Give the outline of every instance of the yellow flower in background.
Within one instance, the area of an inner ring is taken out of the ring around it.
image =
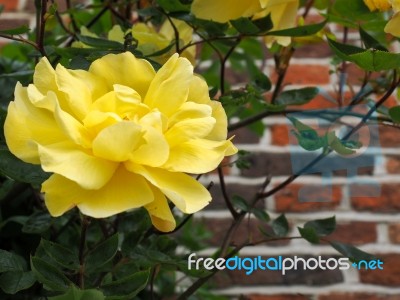
[[[45,57],[35,67],[33,83],[26,87],[18,83],[15,90],[15,99],[9,105],[4,128],[7,143],[11,152],[25,162],[41,165],[44,170],[53,174],[42,186],[46,205],[52,216],[59,216],[76,206],[83,214],[97,218],[107,217],[134,208],[145,207],[149,213],[155,227],[162,231],[172,231],[175,227],[175,220],[168,206],[167,197],[184,213],[194,213],[208,204],[211,199],[209,191],[187,173],[198,174],[214,170],[225,156],[234,154],[237,150],[227,138],[227,120],[225,112],[219,102],[209,100],[207,83],[193,73],[193,67],[187,59],[173,55],[157,73],[146,60],[139,59],[127,52],[122,54],[109,54],[93,62],[88,71],[67,69],[59,64],[54,70]]]
[[[245,1],[241,0],[233,0],[229,1],[223,0],[194,0],[191,6],[191,12],[198,18],[211,20],[217,22],[224,23],[229,21],[235,19],[242,17],[248,17],[252,16],[256,13],[261,11],[265,4],[269,0],[249,0]]]
[[[119,25],[114,25],[107,35],[108,40],[124,43],[125,37],[128,33],[132,33],[132,35],[138,42],[138,50],[143,53],[144,56],[151,56],[149,58],[161,64],[164,64],[172,54],[176,53],[175,40],[175,32],[169,20],[166,20],[162,25],[158,31],[149,23],[145,23],[139,22],[134,24],[132,28],[125,32],[122,29]],[[182,47],[188,44],[192,41],[193,29],[184,22],[176,19],[171,19],[171,20],[179,33],[179,46]],[[187,58],[194,65],[195,63],[196,47],[192,46],[184,50],[181,54],[181,56]],[[80,27],[81,35],[95,38],[99,38],[97,35],[91,32],[85,27]],[[81,48],[89,48],[91,47],[79,41],[72,43],[72,47]],[[155,56],[151,55],[169,47],[171,46],[169,50],[162,54]]]
[[[256,19],[263,17],[270,14],[273,24],[272,30],[280,30],[295,27],[296,24],[297,12],[299,5],[299,0],[259,0],[241,1],[237,0],[228,2],[224,0],[194,0],[191,9],[192,13],[198,18],[212,20],[218,22],[225,22],[242,17],[252,17]],[[288,46],[292,39],[289,37],[265,36],[265,41],[268,47],[271,47],[274,41],[283,46]]]
[[[169,20],[166,20],[160,28],[158,32],[150,24],[142,23],[138,23],[134,24],[131,30],[132,35],[138,42],[138,50],[142,52],[146,56],[153,54],[162,50],[174,43],[175,37],[175,32]],[[171,19],[179,34],[179,46],[182,47],[188,44],[192,41],[193,29],[184,22],[176,19]],[[171,49],[164,54],[149,58],[153,59],[161,64],[165,63],[170,56],[176,51],[175,45],[172,45]],[[194,66],[195,62],[196,48],[193,46],[184,50],[181,54],[181,56],[186,57]]]
[[[384,29],[385,32],[394,35],[392,36],[400,37],[400,0],[364,0],[365,5],[366,4],[370,11],[377,11],[375,10],[383,11],[387,11],[391,9],[394,11],[394,15],[391,18],[386,25]]]
[[[273,25],[272,31],[281,30],[295,27],[296,25],[297,12],[299,5],[299,0],[267,0],[263,11],[255,15],[255,19],[256,18],[264,17],[270,13]],[[274,42],[276,42],[280,45],[284,46],[288,46],[291,42],[291,37],[277,36],[265,36],[264,39],[266,43],[267,47],[271,47]]]

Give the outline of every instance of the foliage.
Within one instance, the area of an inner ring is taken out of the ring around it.
[[[246,127],[261,136],[266,128],[262,120],[270,116],[283,115],[293,124],[292,134],[297,138],[299,146],[308,151],[319,151],[320,155],[312,164],[335,152],[344,156],[352,154],[363,145],[351,136],[367,122],[383,122],[390,127],[400,124],[400,106],[385,108],[384,103],[399,85],[400,54],[388,50],[397,37],[389,36],[383,31],[389,15],[378,11],[371,12],[362,0],[314,1],[300,1],[305,11],[297,27],[273,30],[273,13],[259,17],[245,16],[223,23],[197,18],[191,11],[191,1],[175,0],[139,1],[135,0],[95,1],[88,5],[70,6],[70,1],[65,1],[69,9],[61,13],[55,4],[47,6],[45,0],[35,0],[39,28],[21,27],[0,31],[0,36],[13,42],[1,47],[0,68],[0,120],[3,128],[8,103],[13,100],[14,88],[18,81],[25,86],[32,82],[33,70],[39,58],[45,55],[54,67],[58,62],[67,68],[87,70],[94,60],[111,53],[129,52],[150,62],[157,71],[163,62],[159,58],[171,52],[181,53],[193,47],[197,48],[197,71],[207,80],[211,97],[219,99],[228,115],[230,132]],[[1,129],[0,145],[0,299],[11,299],[17,295],[21,299],[127,299],[159,299],[163,296],[177,296],[181,299],[224,299],[212,294],[207,283],[217,271],[189,270],[187,266],[187,254],[207,248],[206,240],[213,234],[200,225],[192,215],[176,215],[177,227],[173,232],[163,233],[153,227],[150,218],[143,208],[133,210],[103,219],[95,219],[82,215],[74,209],[56,218],[50,216],[43,201],[41,185],[50,175],[37,166],[20,161],[9,150]],[[354,94],[348,107],[344,107],[342,92],[348,86],[353,89],[345,80],[339,80],[336,110],[324,110],[319,116],[333,122],[346,115],[358,118],[359,123],[346,134],[341,136],[331,129],[323,133],[290,113],[309,113],[304,105],[315,100],[322,92],[319,87],[294,88],[285,86],[284,82],[294,52],[305,45],[316,45],[327,43],[334,54],[333,67],[339,78],[349,64],[354,64],[365,73],[365,79],[360,90]],[[283,215],[275,216],[258,207],[259,201],[274,194],[303,174],[306,169],[293,175],[277,186],[269,188],[270,179],[268,175],[259,192],[245,197],[229,196],[224,183],[224,175],[220,168],[220,184],[226,205],[232,216],[232,231],[247,217],[257,218],[263,225],[259,229],[266,238],[261,241],[248,241],[241,245],[231,245],[232,232],[227,232],[216,254],[222,257],[232,255],[245,247],[282,239],[301,238],[313,244],[327,242],[340,253],[355,261],[374,258],[351,245],[331,241],[328,236],[336,229],[335,217],[321,220],[310,220],[298,228],[299,236],[288,236],[290,221]],[[138,22],[144,22],[153,28],[160,28],[164,22],[172,22],[173,37],[167,47],[156,47],[159,36],[150,36],[151,42],[141,44],[132,36],[131,29]],[[250,168],[249,155],[242,149],[230,165],[242,169]],[[267,36],[290,37],[290,45],[273,44],[268,50],[262,38]],[[196,38],[186,41],[171,19],[183,21]],[[265,52],[273,57],[275,77],[271,78],[265,73]],[[363,46],[350,44],[346,37],[349,29],[357,29]],[[307,17],[311,7],[317,9],[323,18],[322,22],[309,25]],[[329,32],[329,25],[340,25],[345,29],[343,41]],[[113,40],[108,36],[116,24],[123,31],[123,40]],[[353,113],[353,105],[367,103],[371,109],[363,114]],[[242,86],[232,86],[227,72],[232,76],[241,76]],[[74,42],[80,42],[83,47],[74,47]],[[201,64],[206,61],[212,61],[211,65]]]

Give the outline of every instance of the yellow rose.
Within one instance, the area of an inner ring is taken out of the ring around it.
[[[299,7],[299,0],[261,0],[241,1],[237,0],[228,2],[224,0],[194,0],[191,9],[192,13],[198,18],[212,20],[218,22],[225,22],[242,17],[249,17],[253,16],[254,20],[270,14],[273,24],[272,30],[280,30],[295,27],[298,7]],[[265,42],[269,48],[275,42],[283,46],[288,46],[292,39],[289,37],[265,36]]]
[[[26,162],[41,165],[44,170],[53,174],[42,186],[48,211],[54,216],[60,216],[76,205],[83,214],[97,218],[107,217],[128,210],[144,206],[150,214],[154,226],[163,232],[175,229],[175,220],[168,206],[167,197],[184,213],[194,213],[208,204],[212,198],[206,188],[186,173],[199,174],[215,169],[225,156],[234,154],[237,150],[227,138],[227,119],[221,103],[209,99],[207,85],[204,80],[193,74],[193,67],[187,59],[174,54],[157,73],[146,60],[138,59],[128,52],[122,54],[109,54],[93,62],[88,71],[67,69],[59,64],[54,70],[45,57],[35,67],[33,83],[25,87],[18,83],[15,90],[15,99],[9,105],[4,129],[7,143],[11,152]]]
[[[374,11],[376,10],[383,11],[387,11],[393,8],[394,14],[391,18],[386,25],[384,29],[385,32],[394,35],[392,36],[400,37],[400,0],[364,0],[365,5],[366,4],[370,11]]]
[[[151,25],[144,23],[136,23],[131,30],[132,35],[138,42],[138,50],[142,52],[146,56],[160,51],[168,47],[175,39],[175,33],[169,20],[166,20],[162,25],[158,32]],[[179,45],[182,47],[188,44],[192,41],[193,29],[184,22],[176,19],[171,19],[179,34]],[[161,64],[165,63],[168,59],[176,50],[175,44],[171,49],[164,54],[150,58]],[[189,60],[194,66],[195,62],[196,47],[192,46],[184,50],[181,55]]]
[[[391,9],[391,5],[389,0],[364,0],[365,5],[366,4],[370,11],[374,11],[377,10],[382,11],[386,11]]]

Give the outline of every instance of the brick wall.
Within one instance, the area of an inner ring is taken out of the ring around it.
[[[319,178],[311,175],[303,176],[273,196],[266,199],[260,204],[274,217],[284,212],[289,220],[291,235],[298,235],[296,228],[308,220],[336,216],[338,229],[328,238],[355,245],[368,252],[374,253],[384,260],[384,271],[331,270],[297,271],[283,276],[276,272],[257,271],[248,277],[239,271],[223,271],[212,282],[220,293],[233,296],[244,295],[242,299],[257,300],[336,300],[393,300],[400,299],[400,157],[400,130],[391,128],[380,128],[379,133],[382,156],[381,162],[359,171],[359,176],[365,178],[372,177],[381,184],[381,195],[377,197],[351,197],[350,191],[351,185],[344,172],[338,172],[332,180],[332,193],[326,196],[323,191],[310,194],[310,201],[330,196],[329,202],[300,202],[298,198],[299,188],[318,185]],[[286,118],[274,116],[264,119],[266,130],[261,138],[247,129],[235,130],[235,142],[239,149],[251,151],[251,168],[247,170],[231,169],[225,179],[230,195],[240,195],[244,197],[256,193],[266,174],[272,175],[272,185],[276,185],[292,174],[290,138],[288,124]],[[330,62],[331,52],[325,44],[302,47],[295,52],[285,83],[297,87],[317,85],[332,95],[336,95],[337,77],[330,74],[331,67]],[[202,252],[203,255],[211,254],[222,239],[230,223],[230,215],[225,206],[218,183],[218,176],[214,172],[202,178],[205,183],[212,181],[216,184],[212,187],[213,201],[205,210],[196,215],[196,220],[203,223],[213,234],[209,240],[210,248]],[[327,257],[337,257],[338,253],[326,244],[312,246],[303,240],[292,240],[271,243],[242,250],[240,255],[253,256],[291,256],[314,257],[320,255]],[[0,4],[5,5],[5,10],[0,17],[0,28],[10,28],[23,24],[28,24],[33,28],[34,24],[33,11],[33,0],[0,0]],[[239,228],[234,243],[241,243],[250,233],[254,239],[262,238],[259,231],[260,221],[251,219]],[[323,96],[319,96],[302,108],[315,109],[335,106]],[[349,65],[349,80],[355,89],[360,83],[361,72],[355,67]],[[274,81],[273,62],[269,58],[265,65],[265,71]],[[240,76],[228,76],[233,80],[238,80],[234,84],[240,85]],[[340,37],[342,33],[336,28],[330,28]],[[389,103],[393,104],[397,101],[393,96]],[[346,90],[346,96],[351,95],[351,90]],[[200,65],[199,72],[203,71]]]

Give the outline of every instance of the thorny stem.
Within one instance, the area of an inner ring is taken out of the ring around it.
[[[223,171],[221,166],[219,166],[218,169],[218,173],[221,190],[226,205],[234,219],[236,219],[238,215],[237,211],[235,210],[233,206],[230,198],[227,192],[224,177]]]
[[[79,249],[79,261],[80,265],[78,277],[78,284],[81,289],[84,289],[84,285],[85,261],[85,250],[86,240],[87,230],[90,223],[90,218],[86,216],[82,216],[81,223],[81,231]]]
[[[46,19],[45,17],[47,10],[47,0],[38,0],[40,1],[36,1],[39,3],[40,7],[37,12],[36,25],[36,43],[38,48],[40,52],[43,56],[47,56],[44,47],[44,36]]]

